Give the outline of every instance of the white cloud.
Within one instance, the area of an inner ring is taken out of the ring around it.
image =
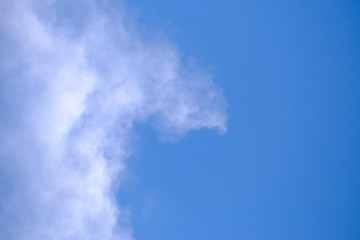
[[[125,167],[124,161],[131,152],[131,139],[134,123],[154,117],[157,128],[163,132],[181,135],[191,130],[205,127],[225,130],[224,100],[208,76],[197,69],[185,69],[173,45],[163,42],[156,43],[140,38],[120,14],[109,13],[103,3],[88,1],[28,1],[1,1],[0,6],[0,139],[1,143],[0,150],[0,239],[32,240],[45,239],[96,239],[107,240],[118,239],[125,240],[133,238],[127,218],[128,212],[116,204],[115,192]]]

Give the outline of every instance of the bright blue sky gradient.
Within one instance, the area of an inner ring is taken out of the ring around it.
[[[139,151],[130,161],[130,168],[136,178],[128,187],[122,189],[120,202],[128,205],[131,211],[135,237],[139,240],[257,239],[302,239],[360,239],[360,94],[360,1],[231,1],[227,0],[197,1],[133,1],[126,3],[133,9],[144,29],[159,31],[164,31],[168,37],[176,42],[187,57],[196,57],[199,63],[214,74],[214,80],[223,90],[228,102],[228,134],[221,135],[205,130],[191,133],[176,144],[159,142],[157,136],[148,125],[138,126],[138,132],[143,134],[138,147]]]

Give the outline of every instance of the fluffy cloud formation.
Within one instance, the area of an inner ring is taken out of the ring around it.
[[[69,1],[18,0],[0,2],[0,183],[0,239],[29,240],[47,239],[72,240],[79,239],[100,240],[132,240],[131,229],[127,221],[127,212],[119,207],[114,196],[125,168],[124,161],[129,155],[132,132],[134,123],[152,118],[160,131],[167,133],[181,135],[191,130],[205,127],[225,130],[224,100],[208,76],[195,68],[185,68],[173,46],[165,42],[149,41],[138,36],[121,14],[110,11],[106,3],[87,0]]]

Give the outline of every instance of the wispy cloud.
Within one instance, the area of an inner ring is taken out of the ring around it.
[[[131,152],[131,141],[134,122],[144,121],[150,117],[155,118],[156,128],[167,133],[181,135],[191,130],[205,127],[225,130],[224,100],[208,75],[195,68],[184,67],[175,48],[164,41],[151,41],[141,38],[121,14],[109,11],[104,2],[88,1],[54,1],[31,0],[27,1],[0,1],[0,8],[0,154],[0,239],[32,240],[45,239],[99,239],[103,240],[120,239],[133,239],[127,217],[128,213],[116,204],[115,193],[125,167],[124,161]]]

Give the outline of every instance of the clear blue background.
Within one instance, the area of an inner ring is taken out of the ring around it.
[[[196,57],[200,64],[212,72],[216,82],[223,90],[228,102],[228,133],[220,136],[214,131],[202,130],[191,133],[175,144],[159,142],[156,133],[151,130],[149,125],[138,125],[138,132],[141,136],[137,153],[129,162],[133,174],[132,181],[119,192],[119,201],[129,207],[136,240],[180,240],[299,239],[351,240],[360,239],[360,18],[360,2],[347,0],[330,1],[295,1],[217,0],[205,1],[133,0],[125,2],[137,17],[143,28],[152,31],[164,31],[188,57]]]

